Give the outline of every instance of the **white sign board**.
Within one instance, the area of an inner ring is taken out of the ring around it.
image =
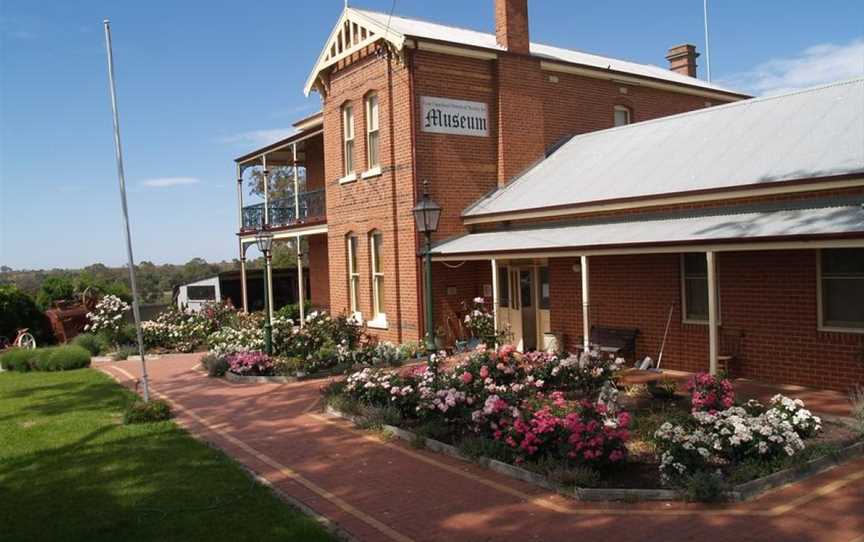
[[[489,135],[488,124],[488,107],[486,103],[433,97],[421,96],[420,102],[421,108],[421,129],[425,132],[485,137]]]

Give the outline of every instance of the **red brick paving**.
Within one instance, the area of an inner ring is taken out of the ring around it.
[[[452,458],[411,448],[398,441],[385,443],[338,420],[330,420],[311,407],[316,404],[321,383],[241,385],[207,378],[195,368],[197,355],[173,355],[148,363],[152,387],[179,406],[178,420],[199,437],[213,443],[273,483],[278,489],[328,518],[361,540],[476,541],[500,540],[663,541],[690,540],[735,541],[853,541],[864,533],[864,459],[855,460],[821,475],[771,493],[756,501],[723,507],[666,503],[578,503]],[[140,375],[138,362],[128,361],[98,365],[128,385],[132,385],[128,375]],[[777,506],[792,505],[792,509],[778,512]]]

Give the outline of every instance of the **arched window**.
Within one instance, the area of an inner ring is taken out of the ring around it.
[[[372,170],[380,166],[379,151],[379,102],[377,94],[372,93],[367,96],[365,100],[366,129],[367,159],[367,170]]]
[[[348,176],[355,172],[354,155],[354,127],[353,108],[350,103],[343,105],[342,110],[343,151],[344,176]]]
[[[377,230],[370,233],[369,237],[370,245],[372,290],[373,298],[373,317],[375,321],[382,322],[386,319],[384,288],[384,281],[385,279],[383,261],[383,235]]]
[[[358,237],[350,232],[346,237],[347,268],[348,276],[349,308],[352,315],[360,314],[359,293],[360,277],[357,264],[358,262]]]
[[[632,114],[631,109],[625,106],[621,105],[616,105],[614,108],[614,126],[621,126],[629,124],[632,122]]]

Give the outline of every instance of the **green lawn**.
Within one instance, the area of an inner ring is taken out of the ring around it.
[[[0,538],[3,542],[49,540],[77,541],[202,540],[207,542],[281,540],[312,541],[333,539],[318,523],[283,503],[264,486],[252,482],[250,477],[227,456],[197,441],[171,422],[131,426],[121,425],[122,409],[134,396],[102,373],[89,369],[55,373],[0,373]]]

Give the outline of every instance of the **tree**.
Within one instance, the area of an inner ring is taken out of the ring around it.
[[[47,319],[32,298],[13,285],[0,286],[0,336],[4,337],[11,341],[15,339],[18,328],[28,328],[30,332],[36,339],[38,343],[54,343],[54,337],[50,330],[50,325]]]
[[[64,300],[69,300],[74,298],[75,288],[72,280],[66,276],[49,276],[43,282],[36,296],[36,304],[43,310],[50,308],[55,301]]]
[[[271,200],[286,198],[292,198],[294,195],[294,188],[293,167],[289,166],[276,166],[269,169],[269,195]],[[251,174],[247,185],[251,195],[264,197],[264,178],[263,171],[259,169],[255,169]],[[306,190],[306,171],[305,167],[298,167],[298,186],[301,193]]]

